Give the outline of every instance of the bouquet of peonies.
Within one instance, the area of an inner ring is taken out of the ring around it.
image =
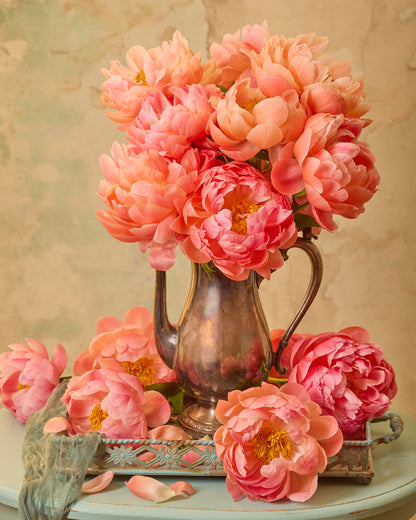
[[[113,143],[111,156],[103,155],[100,161],[105,180],[101,182],[99,192],[108,209],[97,211],[98,218],[112,236],[124,242],[137,242],[143,252],[149,249],[151,267],[167,271],[174,263],[178,243],[189,260],[199,263],[212,262],[228,277],[237,280],[246,279],[251,269],[269,279],[270,272],[284,264],[280,251],[291,246],[299,233],[308,228],[335,230],[334,214],[353,219],[364,211],[364,205],[373,195],[379,182],[379,176],[367,145],[359,140],[361,130],[371,122],[364,117],[370,106],[364,103],[363,80],[352,78],[348,61],[334,61],[324,51],[328,39],[310,34],[289,38],[269,35],[267,23],[245,27],[211,46],[211,59],[202,63],[200,52],[194,55],[181,33],[175,32],[172,41],[148,50],[136,45],[127,52],[125,65],[113,60],[109,69],[105,69],[102,100],[112,110],[106,113],[125,134],[127,144]]]

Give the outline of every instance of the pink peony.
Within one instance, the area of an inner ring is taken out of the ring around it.
[[[74,432],[84,434],[90,431],[98,431],[110,438],[147,438],[148,427],[156,427],[166,423],[170,417],[170,406],[164,396],[158,392],[152,391],[144,392],[142,384],[138,378],[125,372],[109,369],[96,369],[72,378],[62,398],[62,402],[66,405],[70,423]]]
[[[182,210],[185,223],[189,230],[189,236],[184,241],[184,252],[192,260],[199,263],[211,261],[228,277],[235,280],[246,280],[251,268],[266,278],[270,277],[271,270],[283,266],[283,260],[278,248],[285,248],[296,239],[296,232],[289,200],[280,194],[273,191],[270,184],[258,170],[244,162],[231,162],[210,169],[200,175],[200,181],[195,194],[189,197]]]
[[[50,360],[46,349],[43,344],[33,339],[26,338],[27,344],[13,344],[8,346],[12,351],[1,353],[0,358],[0,398],[5,407],[22,423],[26,423],[29,415],[41,409],[46,403],[53,390],[59,383],[59,378],[65,368],[67,360],[65,351],[62,345],[58,344]]]
[[[175,260],[175,252],[177,240],[170,226],[178,216],[178,209],[184,202],[186,197],[194,188],[198,172],[212,165],[216,154],[204,154],[194,150],[187,150],[180,163],[166,159],[155,150],[144,152],[137,156],[131,155],[128,149],[114,143],[112,150],[112,158],[105,156],[100,157],[101,167],[106,180],[100,183],[100,194],[107,206],[107,210],[97,212],[97,217],[111,235],[121,241],[128,242],[139,242],[143,252],[150,248],[150,264],[156,269],[165,270],[172,266]]]
[[[290,360],[292,369],[289,375],[289,382],[302,384],[308,391],[312,399],[320,405],[325,413],[333,415],[337,420],[340,427],[344,434],[349,436],[357,432],[367,420],[383,415],[387,410],[397,390],[393,368],[385,361],[381,347],[369,342],[369,335],[366,330],[358,327],[350,327],[336,333],[330,332],[300,338],[291,345]]]
[[[87,371],[105,366],[108,360],[114,361],[123,370],[139,378],[144,387],[156,383],[176,381],[174,372],[166,366],[158,354],[154,340],[153,317],[150,311],[141,307],[136,307],[129,310],[126,314],[123,322],[117,318],[111,317],[102,318],[97,325],[97,335],[91,342],[89,348],[77,357],[74,364],[74,375],[81,375]]]
[[[309,393],[299,384],[286,384],[281,389],[264,382],[261,387],[252,388],[242,391],[236,390],[229,393],[227,401],[219,400],[216,410],[216,417],[223,424],[215,433],[216,450],[227,474],[226,485],[234,500],[241,498],[244,494],[251,500],[263,500],[268,502],[284,499],[304,501],[310,498],[316,490],[318,473],[323,472],[327,464],[327,457],[334,455],[340,450],[343,440],[342,435],[334,418],[323,414],[320,407],[310,400]]]

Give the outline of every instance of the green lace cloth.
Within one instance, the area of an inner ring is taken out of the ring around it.
[[[90,461],[95,454],[100,443],[101,435],[97,431],[83,436],[62,437],[57,443],[56,436],[49,434],[43,434],[44,424],[52,417],[66,415],[65,405],[60,401],[69,380],[65,380],[56,387],[44,408],[30,416],[27,422],[22,454],[25,473],[18,504],[19,515],[21,520],[58,520],[65,519],[72,506],[80,495],[81,489]]]

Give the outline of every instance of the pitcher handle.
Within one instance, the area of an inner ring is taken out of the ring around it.
[[[301,238],[300,236],[292,247],[286,250],[286,252],[293,248],[299,248],[306,252],[311,262],[311,269],[312,267],[310,282],[305,296],[298,311],[292,320],[283,336],[280,340],[275,356],[274,365],[278,373],[285,374],[287,370],[287,367],[282,367],[280,364],[282,354],[284,349],[288,343],[290,338],[307,311],[316,296],[320,286],[323,274],[323,269],[322,258],[316,245],[312,242],[310,238]]]

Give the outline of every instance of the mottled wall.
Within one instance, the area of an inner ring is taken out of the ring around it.
[[[121,244],[110,237],[97,221],[93,212],[102,205],[95,192],[101,176],[97,160],[101,153],[107,153],[114,138],[123,139],[105,116],[100,100],[101,67],[108,66],[110,59],[122,59],[130,45],[157,46],[179,28],[195,50],[207,51],[211,42],[247,23],[260,23],[267,18],[272,32],[290,36],[309,31],[330,37],[329,53],[352,62],[354,76],[364,76],[373,123],[366,131],[366,138],[376,156],[382,180],[379,192],[367,206],[366,213],[355,221],[338,220],[339,230],[332,234],[322,233],[318,241],[324,258],[325,272],[322,290],[300,329],[316,333],[356,325],[367,327],[373,341],[382,345],[397,374],[400,389],[394,407],[416,418],[415,399],[415,236],[412,210],[415,190],[416,7],[413,0],[239,0],[123,0],[0,0],[0,83],[2,103],[0,111],[1,202],[0,207],[0,351],[27,336],[39,339],[51,350],[58,341],[63,343],[72,359],[87,346],[94,333],[96,320],[105,315],[123,316],[128,307],[139,305],[152,308],[154,273],[135,245]],[[287,264],[262,290],[262,297],[271,328],[285,326],[303,294],[309,263],[295,251]],[[189,264],[182,256],[168,276],[171,319],[177,319],[186,295],[189,276]]]

